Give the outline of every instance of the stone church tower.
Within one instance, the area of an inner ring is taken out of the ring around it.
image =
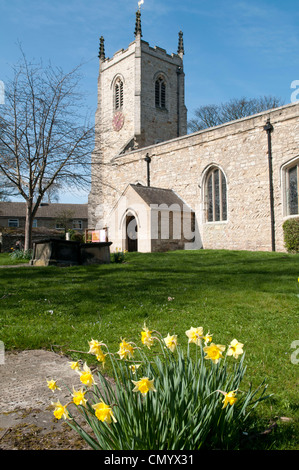
[[[127,48],[116,52],[111,59],[105,57],[104,40],[101,36],[99,54],[100,64],[98,82],[98,104],[95,119],[95,146],[92,158],[92,185],[89,197],[89,227],[99,229],[106,225],[109,213],[124,189],[117,184],[113,177],[113,162],[130,151],[150,146],[182,136],[187,133],[187,111],[185,106],[183,61],[184,49],[182,32],[179,33],[177,54],[169,54],[163,49],[159,47],[151,47],[142,39],[141,14],[139,9],[136,13],[135,39]],[[134,184],[138,179],[146,180],[146,164],[143,169],[144,174],[136,175],[136,181],[129,181]]]

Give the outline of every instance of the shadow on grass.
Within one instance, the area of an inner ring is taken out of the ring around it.
[[[82,301],[82,296],[93,295],[95,301],[111,304],[149,297],[152,304],[160,304],[167,296],[183,294],[188,291],[191,296],[202,292],[233,293],[254,291],[254,293],[265,292],[276,294],[282,294],[294,293],[298,274],[298,256],[282,254],[242,252],[230,252],[199,251],[195,252],[178,252],[147,254],[137,253],[129,256],[129,262],[122,264],[79,266],[65,268],[51,267],[28,267],[3,269],[0,282],[1,290],[17,291],[32,299],[40,297],[41,293],[55,293],[59,297],[67,287],[72,293],[74,302]]]

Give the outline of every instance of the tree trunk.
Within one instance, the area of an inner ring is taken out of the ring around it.
[[[24,249],[25,251],[29,250],[32,246],[32,207],[33,205],[31,200],[27,200],[26,203],[26,211],[25,230],[25,236]]]

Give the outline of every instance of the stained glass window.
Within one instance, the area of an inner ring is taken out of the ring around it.
[[[297,164],[287,170],[287,207],[288,215],[294,215],[299,213],[299,192],[298,188],[299,180],[298,176],[299,172],[299,164]]]
[[[227,193],[226,180],[224,175],[222,171],[218,168],[214,168],[210,170],[207,179],[207,222],[214,222],[227,220]]]

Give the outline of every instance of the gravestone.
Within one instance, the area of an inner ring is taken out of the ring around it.
[[[34,243],[33,254],[31,264],[35,266],[69,266],[78,265],[101,264],[106,264],[110,263],[110,248],[111,242],[85,243],[80,243],[80,242],[49,238],[49,239],[40,240]]]

